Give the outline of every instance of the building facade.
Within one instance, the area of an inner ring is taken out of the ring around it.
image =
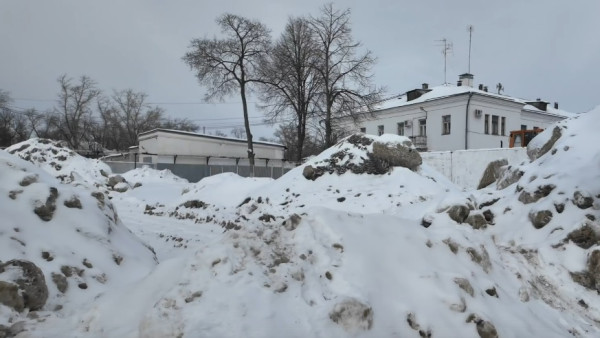
[[[148,165],[158,170],[169,169],[175,174],[190,181],[195,182],[205,177],[225,172],[231,172],[244,176],[267,177],[277,178],[294,167],[295,163],[289,162],[284,159],[284,145],[267,142],[253,142],[255,157],[255,165],[250,167],[247,151],[247,141],[245,140],[222,137],[165,129],[155,129],[139,134],[138,139],[139,144],[137,148],[132,148],[133,168],[144,165]]]
[[[558,109],[556,102],[552,107],[548,102],[538,100],[530,101],[488,92],[484,85],[473,88],[473,74],[462,74],[456,86],[448,84],[430,88],[426,83],[420,88],[409,91],[404,94],[387,100],[381,103],[380,108],[355,124],[348,121],[344,121],[347,130],[379,135],[386,133],[392,133],[409,137],[420,151],[440,151],[466,149],[499,148],[508,147],[510,131],[522,129],[544,129],[555,122],[573,115]]]

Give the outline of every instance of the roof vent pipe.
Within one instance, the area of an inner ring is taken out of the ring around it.
[[[457,86],[462,86],[462,81],[460,80],[457,81]]]
[[[483,89],[484,92],[488,92],[488,87],[486,86],[484,86]]]
[[[478,88],[479,90],[483,90],[483,86],[484,88],[483,84],[479,84]]]
[[[422,89],[425,90],[429,89],[428,88],[428,83],[423,83],[422,85]]]
[[[554,109],[558,109],[559,107],[558,102],[554,102]]]

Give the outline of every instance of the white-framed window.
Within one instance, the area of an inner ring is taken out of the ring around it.
[[[404,136],[405,134],[405,122],[400,122],[398,123],[397,124],[397,134],[401,136]]]
[[[506,117],[501,117],[501,135],[504,136],[506,135]]]
[[[442,135],[449,135],[451,132],[451,115],[446,115],[442,116]]]
[[[426,129],[426,119],[420,119],[419,122],[419,136],[427,136]]]
[[[499,133],[499,117],[496,115],[492,115],[492,135],[498,135]]]
[[[361,127],[360,130],[361,133],[366,133],[366,127]]]
[[[384,127],[383,125],[379,125],[378,128],[378,134],[380,137],[383,133],[384,135]]]
[[[489,114],[485,114],[484,123],[484,134],[489,134]]]

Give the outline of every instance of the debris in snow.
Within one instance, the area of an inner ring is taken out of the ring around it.
[[[0,296],[0,302],[13,308],[18,311],[22,311],[24,309],[28,309],[32,311],[39,310],[45,305],[48,298],[48,290],[42,270],[31,261],[15,259],[0,264]]]
[[[333,322],[342,326],[347,332],[356,332],[362,330],[370,330],[373,324],[373,309],[367,305],[357,300],[352,298],[343,301],[335,305],[329,316]]]
[[[505,159],[501,159],[499,160],[493,161],[489,163],[483,173],[479,183],[476,189],[481,189],[486,187],[495,182],[501,177],[502,171],[502,167],[508,165],[508,161]]]
[[[558,125],[552,129],[552,132],[549,136],[547,131],[540,135],[542,137],[536,137],[528,144],[527,149],[527,153],[531,161],[534,161],[542,156],[548,152],[553,147],[556,142],[562,135],[561,129]]]

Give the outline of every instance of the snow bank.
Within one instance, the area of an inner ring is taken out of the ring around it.
[[[167,182],[178,183],[187,182],[187,180],[180,177],[172,173],[169,169],[159,170],[154,169],[147,166],[143,166],[142,168],[138,168],[128,171],[120,176],[124,177],[128,182],[134,183],[132,184],[138,183],[143,184],[152,182],[169,183]]]
[[[133,284],[107,290],[67,320],[52,316],[44,322],[28,322],[31,336],[110,336],[313,337],[383,337],[394,336],[473,337],[595,337],[600,335],[600,302],[597,295],[600,282],[600,179],[598,169],[600,162],[600,138],[594,129],[600,122],[600,110],[559,123],[561,136],[533,161],[509,169],[511,180],[504,189],[461,190],[425,164],[412,169],[373,162],[371,145],[342,142],[274,181],[244,178],[231,174],[218,175],[194,184],[165,181],[161,197],[144,196],[144,185],[122,194],[108,193],[134,223],[136,213],[146,212],[156,232],[178,233],[185,249],[173,252],[150,273]],[[194,241],[186,241],[195,233],[200,233],[219,224],[220,233]],[[308,167],[324,169],[317,178],[307,178],[304,170]],[[139,203],[145,199],[163,201],[140,210]],[[17,241],[2,238],[12,245],[11,254],[23,250]],[[351,170],[367,163],[378,166],[376,170]],[[142,236],[151,236],[142,223],[135,225]],[[30,210],[30,200],[18,199],[20,207]],[[404,139],[386,140],[393,146],[404,143]],[[153,194],[160,190],[160,180],[155,180]],[[174,242],[165,240],[163,251]],[[20,176],[7,182],[23,180]]]
[[[7,147],[6,151],[34,164],[66,183],[82,183],[91,186],[98,185],[105,185],[108,177],[111,173],[110,167],[101,161],[84,158],[61,144],[61,142],[45,139],[35,138]]]
[[[0,260],[4,262],[11,260],[24,260],[34,263],[43,273],[48,290],[48,299],[38,315],[44,318],[69,317],[77,314],[82,306],[93,301],[98,295],[115,287],[130,283],[148,273],[155,265],[154,254],[120,222],[112,204],[102,192],[91,189],[84,185],[76,186],[63,184],[52,175],[63,172],[47,159],[42,160],[45,150],[31,151],[30,160],[41,162],[50,173],[5,151],[0,151]],[[6,307],[0,305],[0,317],[5,319],[18,318],[18,314]],[[65,167],[79,171],[77,165],[81,165],[84,173],[89,168],[82,162],[64,160]],[[10,281],[7,271],[0,271],[0,280]]]

